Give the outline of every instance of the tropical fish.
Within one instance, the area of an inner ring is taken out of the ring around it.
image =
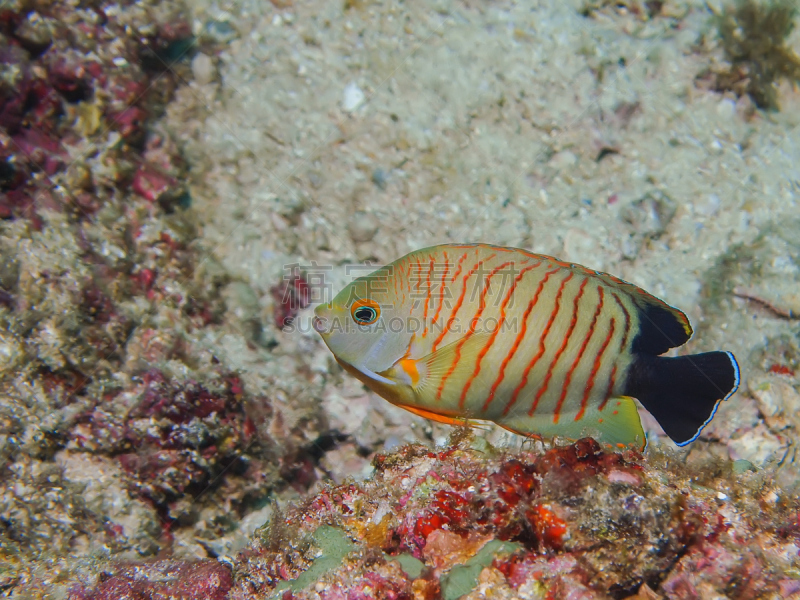
[[[606,273],[519,249],[479,244],[439,245],[415,251],[347,285],[330,303],[317,306],[314,325],[341,366],[389,402],[429,419],[454,424],[486,419],[520,435],[576,439],[588,434],[609,445],[644,447],[646,441],[634,397],[654,416],[669,437],[681,446],[693,442],[713,417],[720,402],[730,397],[739,385],[739,368],[732,353],[719,351],[676,357],[658,356],[688,341],[693,331],[685,314],[634,285]]]

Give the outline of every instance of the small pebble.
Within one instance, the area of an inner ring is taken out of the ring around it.
[[[377,233],[379,226],[377,218],[372,214],[361,211],[357,211],[349,222],[348,227],[351,239],[357,243],[362,243],[371,241]]]
[[[642,482],[641,478],[637,475],[628,471],[619,469],[612,469],[607,476],[610,483],[622,483],[634,486],[639,486]]]
[[[757,471],[753,464],[749,461],[745,459],[740,459],[733,461],[732,468],[733,472],[738,475],[748,471]]]
[[[699,204],[697,208],[698,212],[706,216],[712,216],[716,215],[719,211],[721,205],[721,201],[718,195],[714,194],[710,194],[707,198],[705,202]]]
[[[228,20],[230,16],[225,14],[210,22],[206,26],[206,31],[208,35],[218,43],[228,43],[238,37],[238,33]]]
[[[717,113],[723,120],[728,121],[734,118],[736,114],[736,103],[733,99],[725,98],[719,102],[716,109]]]
[[[359,108],[365,102],[365,96],[363,91],[353,81],[345,87],[342,108],[348,112],[352,112]]]
[[[578,161],[577,156],[571,152],[567,151],[562,151],[557,153],[550,159],[549,164],[556,169],[564,169],[572,167],[576,165]]]
[[[214,79],[215,71],[212,59],[208,56],[202,53],[198,53],[192,60],[191,66],[194,77],[198,84],[203,85],[207,85]]]
[[[677,212],[677,203],[661,191],[653,191],[646,194],[641,198],[622,208],[620,214],[622,220],[628,223],[633,233],[650,238],[657,238],[663,234]]]
[[[385,171],[380,168],[376,168],[372,174],[372,181],[380,190],[385,190],[387,183],[387,175]]]

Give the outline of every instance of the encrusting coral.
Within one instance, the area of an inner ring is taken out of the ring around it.
[[[275,513],[270,524],[259,530],[251,547],[223,562],[232,570],[221,576],[210,562],[204,568],[208,576],[197,580],[196,591],[209,589],[213,577],[215,596],[241,600],[266,597],[330,599],[539,598],[786,598],[800,591],[800,526],[797,497],[776,488],[765,476],[751,472],[736,475],[730,463],[689,467],[656,453],[646,459],[634,451],[606,452],[589,437],[567,446],[517,452],[501,451],[464,432],[457,432],[446,449],[436,452],[414,445],[374,458],[375,476],[365,483],[330,486],[283,514]],[[142,566],[134,585],[129,564],[108,568],[94,589],[88,581],[72,595],[77,600],[107,600],[111,588],[136,598],[150,597],[163,582],[147,572],[161,572],[165,565]],[[170,586],[187,591],[188,598],[188,589],[178,576]],[[186,565],[182,569],[196,574],[202,567]]]

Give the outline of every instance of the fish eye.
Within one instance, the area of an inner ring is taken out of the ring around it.
[[[380,307],[374,302],[370,300],[356,300],[350,308],[352,319],[359,325],[369,325],[375,322],[380,315]]]

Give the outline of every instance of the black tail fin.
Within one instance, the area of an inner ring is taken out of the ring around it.
[[[739,384],[739,367],[732,353],[719,351],[673,358],[641,355],[636,355],[629,371],[624,394],[638,399],[655,418],[670,438],[680,446],[693,442],[702,430],[714,416],[719,402],[726,399],[735,392]]]

